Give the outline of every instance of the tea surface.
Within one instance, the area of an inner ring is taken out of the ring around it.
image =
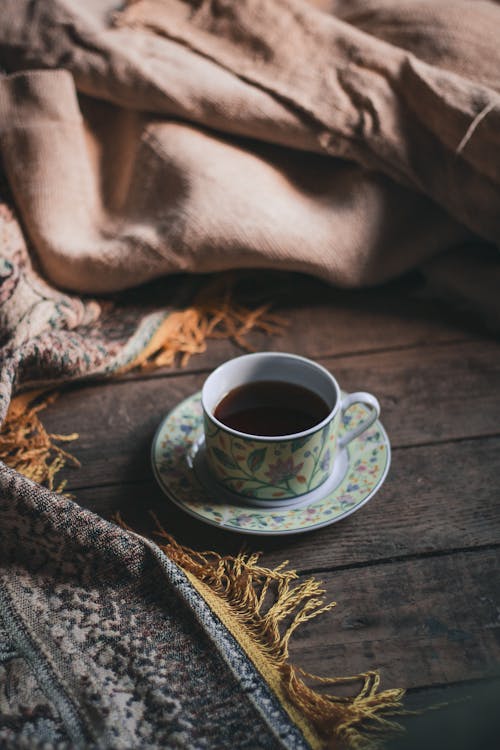
[[[215,417],[226,426],[244,433],[262,436],[286,436],[309,429],[327,417],[331,410],[321,397],[303,386],[281,381],[257,381],[237,387],[229,392],[218,404],[214,412]]]

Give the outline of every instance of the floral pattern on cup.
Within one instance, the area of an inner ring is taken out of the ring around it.
[[[297,498],[319,487],[328,477],[332,467],[335,453],[335,436],[340,412],[332,421],[313,434],[295,439],[281,440],[243,440],[221,429],[204,414],[206,446],[212,470],[217,480],[230,490],[241,495],[264,500]]]
[[[390,460],[390,447],[387,436],[379,421],[350,443],[348,448],[349,464],[346,474],[339,485],[320,500],[304,507],[263,509],[244,505],[244,498],[241,505],[228,504],[215,497],[201,484],[187,458],[203,434],[203,418],[199,392],[187,399],[174,409],[163,422],[154,443],[152,458],[158,480],[165,491],[178,505],[195,517],[208,523],[242,533],[272,535],[304,532],[330,524],[353,512],[367,501],[381,485],[387,472]],[[339,437],[366,417],[367,409],[361,404],[351,408],[339,426]]]

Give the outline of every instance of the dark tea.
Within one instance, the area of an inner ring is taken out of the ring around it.
[[[230,391],[219,403],[214,412],[214,416],[226,426],[244,433],[262,436],[285,436],[304,431],[318,424],[329,415],[331,409],[320,396],[303,386],[281,381],[257,381],[239,386]]]

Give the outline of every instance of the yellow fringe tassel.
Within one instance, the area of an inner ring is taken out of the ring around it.
[[[180,365],[186,367],[191,355],[206,352],[208,339],[230,339],[247,351],[255,351],[246,337],[249,332],[257,330],[269,335],[281,334],[287,321],[270,312],[271,304],[264,304],[253,310],[234,301],[228,279],[222,281],[208,285],[198,296],[190,307],[184,310],[171,313],[164,321],[149,343],[136,358],[126,367],[126,371],[138,367],[149,369],[174,365],[177,355],[181,355]],[[220,289],[223,283],[225,288]]]
[[[286,322],[269,312],[270,304],[263,305],[253,310],[235,303],[232,298],[232,289],[236,276],[229,274],[218,278],[202,290],[190,308],[168,315],[158,330],[136,359],[115,374],[121,374],[138,367],[151,369],[174,364],[177,355],[181,354],[181,366],[185,366],[192,355],[206,351],[206,340],[210,338],[230,338],[246,350],[253,350],[245,337],[251,330],[259,330],[270,335],[280,334]],[[68,461],[76,466],[80,465],[76,458],[62,448],[56,443],[76,440],[79,434],[63,435],[49,434],[44,428],[37,414],[55,400],[57,394],[52,394],[30,409],[30,404],[42,393],[43,389],[18,396],[12,400],[6,420],[0,431],[0,460],[26,476],[53,489],[56,475]],[[64,489],[65,481],[56,488],[59,493]]]
[[[287,561],[272,570],[258,565],[260,554],[223,556],[215,552],[198,552],[180,545],[162,527],[157,517],[151,513],[157,528],[154,533],[159,539],[160,548],[185,571],[192,583],[234,636],[274,691],[293,720],[301,729],[312,748],[333,750],[342,747],[357,750],[380,747],[387,735],[403,731],[401,726],[388,717],[408,713],[401,706],[404,690],[394,689],[379,691],[380,679],[378,672],[372,671],[350,677],[328,678],[315,676],[289,664],[289,641],[298,626],[333,608],[335,603],[324,604],[324,592],[320,582],[312,578],[299,582],[296,571],[286,569]],[[362,685],[355,697],[342,697],[317,689],[326,686],[357,686]],[[129,529],[118,513],[114,519],[125,529]]]
[[[58,397],[54,392],[32,406],[43,391],[39,390],[25,393],[14,398],[11,402],[7,416],[0,432],[0,460],[29,478],[39,483],[46,483],[50,490],[63,491],[66,480],[54,488],[55,476],[68,462],[80,467],[78,460],[60,446],[57,442],[66,442],[75,440],[79,437],[78,433],[63,435],[47,432],[37,415]]]

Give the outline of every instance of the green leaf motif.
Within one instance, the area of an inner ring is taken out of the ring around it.
[[[262,465],[264,461],[267,450],[267,448],[262,448],[254,450],[250,453],[247,459],[247,465],[250,471],[255,472],[259,470]]]
[[[215,446],[212,449],[217,459],[221,464],[227,468],[233,469],[237,467],[233,460],[221,449]]]
[[[204,422],[205,428],[206,433],[208,437],[212,438],[216,436],[220,430],[220,428],[212,423],[210,419],[205,418]]]
[[[292,453],[294,453],[305,445],[308,440],[310,436],[305,436],[307,437],[298,438],[292,441],[291,445],[291,449]]]

